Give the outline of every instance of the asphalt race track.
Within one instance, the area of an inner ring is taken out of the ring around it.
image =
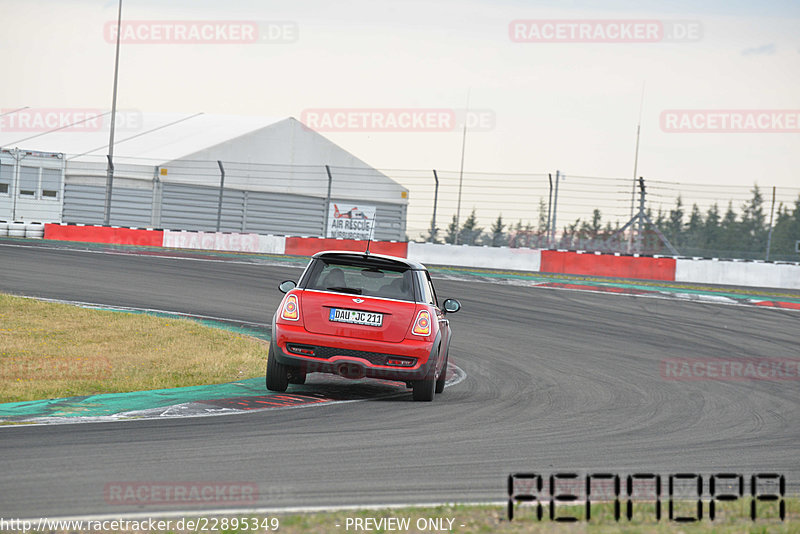
[[[662,379],[660,363],[665,358],[798,357],[799,312],[439,279],[436,286],[440,298],[458,297],[464,309],[451,318],[455,335],[450,359],[467,373],[466,380],[448,389],[432,403],[413,403],[409,394],[388,399],[218,417],[0,428],[0,516],[8,518],[170,510],[169,506],[136,507],[108,504],[103,496],[106,484],[124,481],[154,482],[201,481],[256,483],[260,496],[250,507],[267,507],[503,500],[509,472],[655,473],[776,472],[785,474],[792,493],[800,480],[800,392],[797,380],[677,381]],[[296,266],[254,261],[202,261],[67,250],[45,246],[21,247],[0,244],[0,291],[23,295],[184,312],[267,324],[280,299],[277,283],[300,274]]]

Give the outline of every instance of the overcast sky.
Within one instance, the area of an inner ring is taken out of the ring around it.
[[[462,110],[468,104],[490,122],[467,134],[465,165],[467,171],[542,173],[558,169],[570,175],[621,177],[632,176],[635,136],[643,87],[639,173],[652,179],[697,183],[800,187],[800,3],[787,1],[619,1],[356,1],[342,2],[206,0],[177,1],[123,0],[124,21],[255,21],[262,32],[260,43],[123,43],[120,60],[118,108],[149,111],[307,117],[309,110]],[[116,17],[117,1],[0,1],[4,68],[0,105],[5,110],[23,106],[42,108],[110,108],[115,44],[103,31]],[[342,128],[322,133],[378,169],[459,169],[462,136],[458,127],[444,131],[370,131],[364,128]],[[783,110],[784,134],[761,126],[749,133],[666,131],[664,113],[673,110]],[[599,31],[613,31],[613,21],[657,21],[665,33],[687,31],[693,35],[663,35],[634,42],[533,42],[552,21],[602,21]],[[519,20],[537,21],[526,26],[527,42],[515,42],[510,33],[511,22]]]

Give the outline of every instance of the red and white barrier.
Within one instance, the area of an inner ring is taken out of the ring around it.
[[[651,257],[617,255],[611,254],[597,254],[589,252],[560,251],[555,250],[542,250],[542,255],[540,272],[614,277],[670,281],[674,281],[676,260],[672,258],[661,257],[657,258]]]
[[[122,244],[196,250],[242,252],[286,255],[309,256],[324,250],[341,250],[361,252],[366,250],[367,242],[361,240],[327,239],[311,237],[292,237],[243,233],[212,232],[129,228],[68,224],[45,224],[45,239],[111,244]],[[392,241],[371,241],[370,252],[402,257],[407,257],[408,243]]]
[[[283,255],[285,252],[286,238],[282,236],[234,233],[212,232],[203,232],[164,230],[163,247],[168,248],[189,249],[219,251],[276,254]]]
[[[599,254],[587,252],[443,245],[439,244],[385,241],[373,241],[370,245],[370,252],[408,258],[426,264],[594,276],[762,287],[800,289],[800,263],[780,263]],[[200,232],[76,225],[72,224],[45,224],[44,239],[187,249],[307,256],[323,250],[345,250],[359,252],[366,250],[367,241],[232,233]]]
[[[70,241],[126,245],[161,247],[163,243],[163,230],[114,227],[106,226],[91,226],[47,223],[44,230],[44,239],[49,240]]]

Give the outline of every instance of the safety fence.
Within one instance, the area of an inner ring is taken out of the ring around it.
[[[0,222],[54,222],[164,228],[179,230],[212,231],[330,237],[370,237],[386,240],[405,240],[408,191],[385,175],[371,168],[347,168],[322,165],[272,165],[237,162],[183,160],[157,164],[137,163],[116,164],[113,171],[113,185],[108,199],[108,167],[106,163],[85,158],[75,159],[67,155],[4,149],[0,152]]]
[[[116,165],[109,212],[105,213],[107,163],[99,160],[0,149],[0,220],[102,224],[122,226],[303,236],[363,238],[370,232],[374,239],[521,248],[573,249],[603,252],[711,256],[728,258],[798,260],[800,236],[800,188],[717,185],[697,181],[677,182],[648,177],[641,185],[629,178],[574,176],[558,170],[546,173],[461,172],[442,170],[380,169],[338,166],[258,164],[232,161],[183,160],[153,165],[146,161]],[[625,225],[641,214],[647,215],[646,223]],[[343,229],[338,233],[332,230],[332,221]]]

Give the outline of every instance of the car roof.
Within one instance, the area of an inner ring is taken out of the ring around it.
[[[427,270],[425,266],[420,263],[404,258],[386,255],[348,251],[340,251],[333,250],[329,251],[322,251],[313,255],[313,259],[353,261],[353,262],[372,264],[376,266],[396,266],[403,267],[414,270]]]

